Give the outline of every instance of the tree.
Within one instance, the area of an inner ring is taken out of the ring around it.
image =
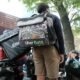
[[[54,5],[58,12],[59,14],[61,19],[61,21],[63,26],[64,40],[65,41],[65,50],[66,50],[66,52],[68,52],[72,50],[75,49],[75,46],[74,46],[74,38],[72,33],[70,22],[68,15],[67,7],[71,7],[72,4],[74,6],[76,7],[76,6],[79,6],[79,2],[80,2],[80,0],[22,0],[25,5],[30,8],[36,4],[37,5],[38,2],[45,2],[49,4],[52,4],[52,7]],[[68,4],[68,3],[70,3]],[[66,6],[68,6],[66,7]],[[70,4],[70,5],[69,5]]]
[[[63,27],[64,36],[65,46],[66,52],[68,52],[74,49],[75,49],[74,44],[74,38],[71,30],[71,26],[69,21],[68,14],[65,7],[64,6],[62,1],[56,0],[55,1],[51,0],[55,5],[59,13]]]

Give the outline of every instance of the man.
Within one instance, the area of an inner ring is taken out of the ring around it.
[[[49,14],[47,16],[51,17],[53,20],[53,26],[55,29],[55,30],[57,37],[57,42],[55,43],[52,47],[51,45],[47,46],[35,47],[33,49],[33,56],[35,67],[35,73],[37,76],[37,80],[45,80],[45,77],[48,77],[49,80],[58,80],[59,65],[60,62],[61,64],[64,60],[64,46],[63,37],[61,29],[61,25],[59,20],[56,16],[51,14],[49,11],[49,6],[44,3],[40,3],[38,6],[37,10],[39,14],[45,13],[44,14],[47,12]],[[57,47],[57,43],[58,42],[59,47],[58,45]]]

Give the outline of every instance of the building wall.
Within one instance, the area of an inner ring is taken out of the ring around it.
[[[0,29],[5,28],[7,28],[12,29],[16,27],[16,23],[18,19],[19,18],[14,16],[1,12],[0,13]]]

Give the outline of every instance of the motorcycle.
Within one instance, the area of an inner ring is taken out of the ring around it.
[[[32,55],[33,54],[30,53],[26,54],[22,56],[17,58],[18,59],[11,60],[6,57],[6,56],[2,58],[1,56],[0,59],[0,80],[23,80],[24,74],[23,69],[23,65],[24,63],[27,67],[27,77],[31,79],[29,80],[36,80],[36,76],[34,74],[34,64],[32,59]],[[3,54],[2,55],[6,54],[1,52],[1,50],[0,53],[1,53]],[[0,48],[1,48],[1,47],[0,46]],[[1,55],[1,54],[0,54],[0,55]]]
[[[21,47],[18,40],[18,28],[12,30],[8,30],[4,31],[2,35],[0,35],[0,80],[22,80],[24,76],[23,69],[23,64],[27,64],[25,65],[30,69],[27,69],[28,75],[30,78],[34,78],[33,75],[34,69],[33,60],[30,58],[32,54],[29,53],[31,49],[32,48]]]

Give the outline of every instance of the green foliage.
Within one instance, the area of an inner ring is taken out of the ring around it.
[[[27,8],[31,8],[33,4],[33,2],[36,2],[36,0],[21,0],[25,5]]]
[[[73,4],[73,7],[80,7],[80,0],[64,0],[62,1],[66,4],[64,5],[72,6]]]
[[[80,7],[80,0],[73,0],[72,3],[74,6],[75,7]]]
[[[49,0],[21,0],[29,10],[33,10],[38,4],[40,2],[50,3],[49,2]]]
[[[76,14],[73,14],[73,16],[71,20],[70,21],[70,22],[74,28],[75,26],[80,27],[80,12],[78,12],[80,11],[76,12]]]
[[[74,36],[80,35],[80,27],[75,27],[75,29],[72,29]]]

